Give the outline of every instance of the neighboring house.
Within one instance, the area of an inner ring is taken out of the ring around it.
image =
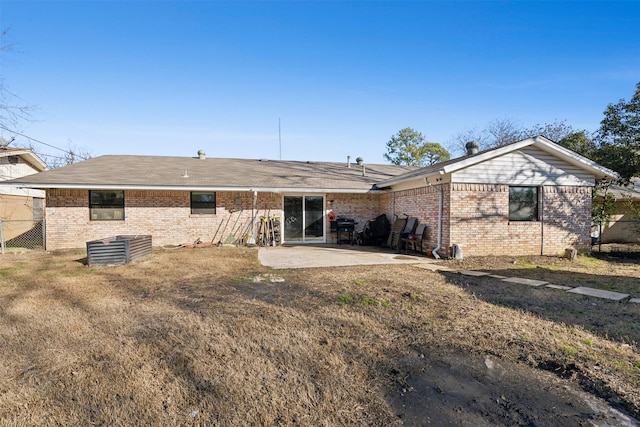
[[[45,195],[45,191],[36,189],[25,188],[14,185],[2,185],[0,189],[0,219],[3,223],[3,232],[5,240],[9,240],[31,229],[34,225],[34,221],[39,221],[43,219]],[[0,143],[0,181],[5,181],[32,175],[46,170],[46,164],[29,149],[15,148],[9,148]]]
[[[328,243],[336,241],[329,224],[329,213],[355,219],[360,230],[368,220],[384,213],[392,220],[407,213],[429,226],[425,246],[444,252],[453,245],[462,245],[465,255],[536,254],[556,255],[571,246],[583,252],[590,250],[590,216],[592,188],[597,180],[615,177],[615,173],[542,137],[536,137],[498,148],[422,168],[387,165],[206,158],[201,151],[198,158],[142,156],[104,156],[16,180],[11,183],[47,190],[46,228],[48,249],[84,247],[86,241],[124,234],[152,234],[155,245],[187,243],[198,239],[217,242],[233,234],[236,238],[256,232],[261,216],[281,218],[284,243]]]
[[[640,210],[640,179],[632,179],[630,184],[626,186],[612,185],[607,192],[615,198],[615,212],[607,222],[602,224],[601,231],[598,226],[594,231],[595,238],[600,235],[600,243],[640,243],[640,218],[635,216]],[[636,208],[632,210],[630,203],[634,204]]]

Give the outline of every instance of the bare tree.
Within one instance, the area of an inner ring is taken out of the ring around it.
[[[48,168],[51,169],[62,167],[75,163],[79,161],[86,160],[93,157],[93,155],[88,149],[73,145],[72,141],[69,141],[65,149],[52,146],[49,146],[55,150],[46,151],[35,146],[34,140],[28,139],[28,142],[24,144],[24,148],[28,148],[44,161]]]
[[[51,169],[66,166],[75,163],[79,161],[86,160],[93,156],[89,150],[85,148],[79,147],[74,146],[70,141],[67,146],[66,150],[63,151],[61,156],[44,155],[47,157],[47,164]]]
[[[473,127],[455,134],[448,144],[449,151],[456,156],[463,156],[466,152],[466,143],[473,141],[477,141],[481,149],[489,147],[488,136],[484,130],[477,127]]]
[[[567,124],[565,120],[561,121],[555,120],[553,123],[537,124],[524,130],[524,135],[526,138],[541,135],[555,142],[558,142],[570,135],[575,134],[576,130],[572,126]]]
[[[25,104],[21,98],[11,91],[3,75],[0,75],[0,124],[5,129],[16,125],[21,120],[26,120],[30,118],[33,107]],[[12,50],[13,45],[8,39],[9,29],[5,29],[0,32],[0,62],[6,61],[6,54]]]
[[[488,136],[489,142],[487,148],[491,148],[503,146],[517,141],[523,139],[526,132],[522,125],[513,119],[507,118],[503,118],[501,119],[496,119],[488,124],[485,131]]]
[[[35,108],[27,104],[17,95],[10,90],[8,85],[3,76],[0,74],[0,137],[5,133],[12,135],[8,140],[13,141],[16,136],[24,138],[24,142],[21,143],[23,147],[28,148],[45,161],[49,168],[55,168],[63,166],[92,157],[91,153],[85,148],[74,147],[70,141],[68,147],[63,149],[28,136],[16,130],[20,122],[31,120],[32,113]],[[10,29],[5,29],[0,32],[0,63],[6,61],[7,53],[11,52],[13,48],[13,44],[9,41],[9,35]],[[36,147],[34,143],[41,144]],[[45,147],[55,150],[53,151],[49,150]]]
[[[473,141],[478,142],[481,150],[499,147],[531,137],[542,135],[555,142],[558,142],[576,133],[573,127],[567,124],[566,121],[555,121],[551,123],[541,124],[536,124],[528,128],[523,127],[520,123],[510,118],[504,118],[491,121],[483,128],[477,127],[473,127],[458,133],[454,135],[449,144],[449,150],[457,155],[464,155],[466,151],[465,147],[466,143]]]

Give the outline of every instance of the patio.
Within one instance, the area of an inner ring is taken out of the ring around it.
[[[449,269],[436,263],[434,259],[416,255],[411,253],[407,254],[398,253],[385,248],[370,246],[330,245],[321,244],[317,245],[287,245],[272,247],[260,247],[258,257],[262,265],[276,269],[350,266],[357,265],[402,264],[420,265],[420,267],[435,270]]]

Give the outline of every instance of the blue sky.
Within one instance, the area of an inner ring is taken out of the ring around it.
[[[564,120],[576,129],[596,130],[607,104],[631,97],[640,78],[640,2],[353,2],[76,1],[0,1],[0,28],[10,29],[7,40],[14,44],[11,52],[2,52],[0,63],[3,82],[25,103],[36,107],[31,120],[18,123],[14,130],[54,146],[83,148],[94,154],[136,154],[194,156],[203,148],[209,157],[280,158],[296,160],[340,161],[361,156],[368,163],[384,163],[385,143],[404,126],[423,132],[427,140],[447,145],[457,133],[506,117],[525,126]],[[14,145],[28,142],[20,135]]]

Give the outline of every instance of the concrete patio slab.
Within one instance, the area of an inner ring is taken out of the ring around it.
[[[573,293],[605,299],[616,301],[620,301],[626,299],[630,295],[611,291],[602,290],[586,287],[578,287],[567,291],[568,292]]]
[[[457,273],[468,276],[479,277],[485,276],[489,275],[489,273],[480,271],[466,270],[458,270]]]
[[[508,277],[506,276],[490,274],[489,277],[499,279],[505,279]]]
[[[536,287],[548,284],[548,282],[544,281],[529,279],[514,277],[509,277],[511,278],[502,279],[502,281],[507,282],[513,283],[524,284],[530,286]]]
[[[262,265],[276,269],[348,266],[386,264],[414,264],[419,265],[436,264],[435,260],[428,258],[395,253],[378,247],[317,245],[286,245],[273,247],[263,247],[258,249],[258,258]]]

